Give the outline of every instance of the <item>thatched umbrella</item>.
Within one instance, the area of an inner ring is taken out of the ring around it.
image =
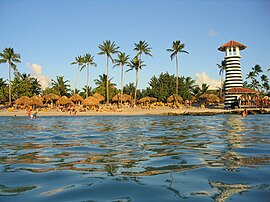
[[[150,98],[150,102],[156,102],[157,100],[157,98],[151,97]]]
[[[147,96],[145,97],[140,99],[139,102],[142,103],[150,102],[151,98]]]
[[[141,103],[152,102],[156,102],[157,100],[157,98],[147,96],[145,97],[140,99],[139,102]]]
[[[132,99],[132,97],[130,95],[124,94],[123,93],[122,98],[123,102],[131,101]]]
[[[46,102],[46,104],[49,100],[51,103],[55,100],[57,100],[61,97],[60,96],[53,93],[49,93],[51,94],[44,95],[43,98]]]
[[[38,96],[34,96],[30,98],[27,104],[31,106],[41,106],[39,107],[43,106],[43,98]]]
[[[181,96],[177,95],[173,94],[175,95],[172,95],[167,98],[167,102],[172,103],[170,102],[175,102],[177,99],[178,102],[182,102],[183,100]]]
[[[91,96],[87,98],[82,101],[82,105],[85,106],[94,106],[99,104],[100,102],[98,99],[92,96]]]
[[[208,94],[206,93],[202,95],[198,98],[202,101],[208,103],[216,103],[220,102],[220,101],[219,97],[213,94]]]
[[[21,97],[15,101],[15,104],[20,105],[27,105],[30,99],[30,98],[26,96],[23,96]]]
[[[92,96],[96,98],[97,98],[100,102],[105,100],[105,97],[97,93],[96,93]]]
[[[113,102],[119,102],[121,99],[121,95],[120,94],[116,94],[112,99]]]
[[[216,103],[220,102],[220,100],[218,96],[217,95],[211,94],[208,99],[208,101],[212,103]]]
[[[125,102],[133,100],[132,99],[132,97],[130,95],[124,94],[122,96],[122,101]],[[121,100],[121,94],[116,94],[112,99],[113,102],[120,102]]]
[[[78,94],[74,94],[74,95],[70,97],[71,101],[75,102],[76,104],[81,103],[84,99]]]
[[[55,104],[60,105],[74,105],[74,103],[70,100],[71,99],[65,96],[63,96],[55,102],[57,103]]]

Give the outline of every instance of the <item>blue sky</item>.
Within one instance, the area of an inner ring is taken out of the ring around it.
[[[171,74],[175,74],[175,61],[170,61],[170,53],[165,50],[171,47],[173,41],[178,40],[185,44],[185,48],[190,54],[181,54],[179,60],[179,76],[189,76],[194,79],[216,83],[219,79],[217,64],[223,59],[224,53],[217,50],[219,46],[231,40],[245,44],[248,48],[241,52],[242,57],[241,64],[244,77],[254,64],[260,64],[264,70],[270,67],[269,61],[270,31],[269,21],[270,17],[270,1],[266,0],[174,0],[62,0],[0,0],[0,22],[1,26],[0,37],[0,51],[7,47],[13,47],[16,53],[20,53],[22,63],[18,64],[19,71],[26,73],[31,73],[42,80],[56,79],[56,76],[61,76],[70,81],[72,89],[74,84],[77,66],[69,64],[79,55],[83,55],[88,52],[95,56],[95,61],[98,66],[90,69],[90,86],[95,87],[93,80],[105,72],[105,56],[96,54],[99,52],[98,45],[107,40],[115,41],[122,51],[133,57],[137,53],[133,52],[134,44],[141,40],[147,41],[152,49],[153,57],[143,56],[146,65],[140,73],[139,88],[146,88],[151,77],[167,71]],[[110,63],[109,77],[113,77],[113,82],[119,86],[120,68],[113,68]],[[86,70],[79,73],[78,89],[82,88],[86,81]],[[135,72],[131,71],[125,74],[125,83],[135,82]],[[7,78],[7,64],[0,64],[0,78]]]

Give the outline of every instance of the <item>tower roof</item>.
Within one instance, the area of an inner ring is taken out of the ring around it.
[[[217,49],[220,51],[225,51],[225,48],[228,47],[234,47],[238,46],[240,50],[243,50],[248,47],[238,42],[232,40],[224,44]]]

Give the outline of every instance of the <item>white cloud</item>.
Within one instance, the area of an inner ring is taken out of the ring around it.
[[[31,73],[34,75],[42,75],[42,67],[40,65],[36,64],[32,64],[30,70],[31,68]]]
[[[43,71],[42,66],[38,65],[39,64],[34,64],[26,63],[26,66],[30,68],[31,74],[35,79],[36,77],[43,89],[47,88],[51,84],[51,80],[49,76],[43,75],[42,72]]]
[[[205,83],[209,85],[209,89],[216,89],[220,88],[221,85],[219,80],[213,79],[208,76],[206,72],[200,72],[202,73],[198,73],[195,75],[196,79],[196,85],[197,85],[201,86],[204,82]]]
[[[216,31],[212,30],[210,30],[208,34],[209,34],[210,37],[213,37],[218,35],[218,33]]]

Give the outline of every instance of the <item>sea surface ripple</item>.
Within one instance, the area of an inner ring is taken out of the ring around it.
[[[270,201],[270,115],[251,115],[245,118],[238,115],[216,115],[214,116],[119,116],[59,117],[39,117],[33,120],[23,117],[0,117],[0,201],[144,201],[254,201]]]

